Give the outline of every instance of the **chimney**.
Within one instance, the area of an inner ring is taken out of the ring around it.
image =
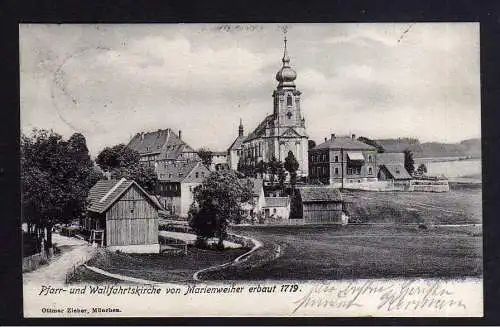
[[[180,131],[182,130],[179,130],[178,135],[179,139],[181,139],[182,132]]]
[[[335,135],[333,132],[331,135],[331,140],[334,140],[335,139]]]
[[[352,140],[355,140],[356,136],[355,134],[352,134]]]
[[[142,132],[140,133],[141,137],[141,141],[145,140],[144,139],[144,132]]]

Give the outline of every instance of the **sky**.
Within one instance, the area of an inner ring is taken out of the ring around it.
[[[20,32],[21,131],[28,134],[34,128],[52,129],[66,138],[77,131],[85,135],[92,157],[105,147],[127,142],[138,132],[169,128],[182,131],[183,139],[194,148],[204,147],[219,151],[226,150],[237,135],[240,117],[248,134],[272,109],[272,93],[277,85],[275,74],[282,66],[284,25],[272,24],[112,24],[91,25],[57,24],[21,24]],[[480,136],[480,94],[479,23],[343,23],[339,24],[286,24],[288,51],[292,66],[297,72],[296,86],[302,93],[301,107],[309,137],[319,143],[329,134],[366,136],[370,138],[417,137],[423,142],[432,141],[451,143]]]

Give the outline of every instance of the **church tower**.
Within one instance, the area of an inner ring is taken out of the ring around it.
[[[305,120],[301,112],[301,93],[296,87],[295,82],[297,74],[290,64],[290,58],[288,54],[286,35],[284,41],[284,50],[282,60],[282,66],[276,74],[277,86],[273,93],[273,113],[265,117],[263,121],[244,139],[242,146],[242,157],[245,165],[254,167],[260,162],[270,162],[274,159],[283,162],[290,152],[294,155],[299,165],[297,172],[298,177],[306,177],[308,174],[308,136],[305,129]]]
[[[280,127],[304,127],[305,121],[301,114],[300,103],[300,98],[301,92],[297,89],[294,81],[297,77],[297,73],[295,71],[290,65],[290,58],[287,49],[287,40],[285,35],[284,42],[284,52],[282,60],[282,66],[276,75],[276,80],[278,81],[278,85],[276,89],[273,93],[274,105],[274,119],[277,119]]]

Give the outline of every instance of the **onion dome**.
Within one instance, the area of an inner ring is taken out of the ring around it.
[[[295,87],[294,81],[298,75],[295,71],[290,65],[290,58],[287,52],[287,40],[285,36],[284,43],[284,52],[282,60],[283,65],[281,69],[277,72],[276,76],[276,80],[279,82],[278,87]]]

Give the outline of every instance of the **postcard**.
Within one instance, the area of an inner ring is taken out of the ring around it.
[[[163,317],[483,317],[483,288],[480,69],[478,23],[335,23],[325,24],[19,24],[20,66],[22,220],[18,224],[23,233],[23,311],[26,318]]]

